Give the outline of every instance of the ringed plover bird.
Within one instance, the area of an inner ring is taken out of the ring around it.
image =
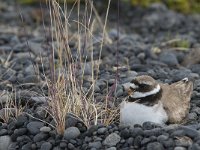
[[[132,126],[135,124],[142,124],[148,121],[156,123],[163,125],[167,122],[172,123],[179,123],[185,118],[189,111],[190,104],[190,100],[193,88],[193,83],[186,78],[178,82],[176,82],[170,85],[168,84],[163,84],[158,82],[151,77],[146,75],[141,75],[143,76],[138,76],[133,79],[130,84],[128,91],[129,96],[126,100],[121,103],[120,110],[120,123],[123,125],[127,125]]]

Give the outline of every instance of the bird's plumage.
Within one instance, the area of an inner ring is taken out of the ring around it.
[[[149,76],[143,75],[144,76],[139,76],[135,78],[131,81],[129,91],[128,89],[129,94],[129,98],[122,102],[120,109],[120,120],[121,124],[128,125],[141,124],[147,121],[155,122],[156,123],[163,124],[167,122],[172,123],[179,123],[185,118],[189,111],[190,104],[190,100],[193,88],[193,83],[186,78],[178,82],[176,82],[170,85],[168,84],[163,84],[158,82]]]

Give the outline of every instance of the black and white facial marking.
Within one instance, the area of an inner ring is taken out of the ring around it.
[[[130,91],[132,91],[132,92],[129,96],[128,100],[129,102],[133,102],[142,103],[142,104],[150,106],[156,104],[161,97],[162,95],[162,90],[159,84],[156,83],[154,79],[148,76],[143,76],[139,78],[137,78],[132,80],[130,84]]]

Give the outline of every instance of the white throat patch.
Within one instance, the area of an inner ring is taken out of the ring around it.
[[[136,98],[142,98],[148,96],[153,95],[159,92],[160,90],[160,86],[159,83],[156,87],[156,89],[155,87],[152,91],[146,92],[134,92],[133,95],[132,95],[129,97]]]

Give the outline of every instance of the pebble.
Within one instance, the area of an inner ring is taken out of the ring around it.
[[[75,147],[73,144],[69,143],[68,146],[69,149],[74,149]]]
[[[173,53],[169,52],[166,52],[162,53],[159,57],[160,61],[170,66],[177,66],[178,65],[178,61],[176,57]]]
[[[112,133],[106,137],[103,143],[104,143],[104,145],[112,147],[110,146],[116,146],[116,144],[120,142],[121,137],[117,134],[116,133]]]
[[[10,144],[11,144],[11,140],[10,136],[6,135],[2,136],[0,136],[0,150],[7,150]]]
[[[39,142],[47,139],[49,135],[45,133],[39,132],[41,133],[36,134],[33,138],[34,143],[35,142]]]
[[[96,142],[91,142],[93,143],[90,142],[88,146],[90,147],[88,148],[94,148],[99,149],[103,146],[102,145],[100,141]]]
[[[0,132],[0,136],[6,135],[8,133],[7,129],[1,129]]]
[[[44,142],[41,146],[41,150],[51,150],[52,146],[53,145],[49,142]]]
[[[51,128],[46,126],[44,126],[40,128],[40,131],[43,132],[47,133],[51,131]]]
[[[105,149],[107,150],[117,150],[117,148],[115,147],[111,147],[109,148]]]
[[[173,149],[175,150],[188,150],[184,147],[182,147],[178,146]]]
[[[154,143],[149,143],[147,146],[147,150],[164,150],[164,149],[163,145],[158,142],[152,142]]]
[[[107,130],[107,128],[103,127],[104,128],[99,128],[97,131],[98,134],[104,134]]]
[[[43,122],[35,121],[34,121],[29,123],[28,122],[27,127],[28,131],[33,135],[35,135],[39,133],[40,132],[40,128],[44,126],[44,123]]]
[[[64,133],[64,139],[68,140],[77,138],[80,134],[80,132],[78,128],[74,127],[70,127],[66,129]]]

